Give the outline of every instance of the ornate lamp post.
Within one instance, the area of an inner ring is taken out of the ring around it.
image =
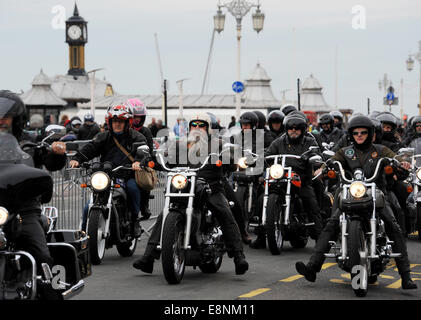
[[[408,71],[412,71],[414,67],[414,60],[411,58],[414,57],[420,64],[420,98],[418,107],[419,109],[419,115],[421,115],[421,41],[419,41],[419,52],[413,55],[409,55],[409,58],[406,60],[407,68]]]
[[[237,81],[241,81],[240,55],[241,53],[240,49],[241,47],[241,26],[242,18],[249,12],[252,7],[257,7],[256,11],[252,16],[253,26],[254,30],[258,33],[263,29],[264,20],[265,16],[260,10],[260,1],[256,4],[250,3],[244,0],[232,0],[231,2],[224,4],[218,3],[218,9],[216,14],[214,17],[214,29],[219,33],[224,30],[225,16],[222,12],[221,8],[225,8],[233,15],[237,22]],[[239,119],[241,110],[241,101],[240,92],[236,92],[236,113],[237,119]]]

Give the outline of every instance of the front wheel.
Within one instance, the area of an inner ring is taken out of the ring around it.
[[[105,254],[106,241],[105,226],[106,222],[102,213],[101,209],[91,209],[89,216],[88,228],[89,244],[89,248],[91,259],[92,264],[97,265],[101,264],[103,258]]]
[[[281,209],[278,205],[278,195],[274,194],[270,194],[269,196],[267,205],[266,226],[267,241],[270,252],[274,255],[280,255],[283,245],[283,237],[281,229],[281,223],[280,219]]]
[[[351,277],[352,287],[356,296],[361,297],[365,297],[368,291],[368,281],[369,271],[367,259],[368,253],[364,232],[362,228],[360,220],[350,220],[348,226],[348,233],[347,244],[348,250],[349,264],[351,272]],[[358,277],[358,280],[353,278]]]
[[[169,284],[176,284],[180,283],[183,277],[185,268],[185,250],[183,249],[184,237],[184,220],[182,214],[176,211],[170,211],[166,218],[162,231],[162,247],[161,251],[163,272],[166,279]]]

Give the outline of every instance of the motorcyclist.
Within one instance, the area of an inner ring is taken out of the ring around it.
[[[406,138],[402,141],[402,145],[407,146],[408,146],[412,143],[411,142],[420,137],[421,137],[421,116],[416,116],[412,119],[411,124],[412,125],[408,128],[408,132]]]
[[[84,123],[80,126],[78,131],[77,134],[77,139],[80,140],[90,140],[94,138],[100,131],[99,125],[94,122],[94,116],[89,112],[85,114],[84,119]]]
[[[133,148],[133,143],[141,143],[146,144],[146,138],[140,133],[130,128],[130,123],[132,119],[132,114],[126,105],[122,104],[118,104],[109,108],[106,115],[106,119],[109,130],[98,134],[92,141],[84,146],[73,158],[70,162],[70,168],[80,167],[78,166],[84,162],[100,156],[101,163],[107,162],[111,162],[113,168],[118,166],[130,164],[130,160],[117,145],[116,141],[124,148],[131,153],[135,160],[132,164],[133,170],[140,170],[142,165],[141,161],[145,159],[140,159]],[[133,234],[137,239],[141,234],[141,228],[138,221],[138,214],[140,209],[141,197],[140,189],[137,184],[134,177],[134,172],[119,173],[126,181],[126,191],[128,195],[128,203],[132,218]],[[82,230],[86,230],[87,217],[88,211],[88,203],[83,210],[82,223]]]
[[[150,129],[146,126],[144,126],[147,114],[147,108],[143,102],[137,98],[133,98],[126,101],[126,105],[130,108],[133,116],[132,128],[137,131],[144,135],[147,141],[147,144],[149,148],[151,153],[153,152],[153,137]],[[141,220],[147,220],[151,215],[149,208],[149,204],[150,192],[142,189],[141,192],[141,199],[142,199],[140,207],[141,213]]]
[[[331,159],[341,162],[345,170],[351,170],[362,165],[366,176],[371,176],[378,160],[384,157],[394,157],[395,153],[386,147],[372,143],[374,129],[372,121],[367,116],[357,116],[350,119],[348,130],[354,145],[340,149]],[[340,188],[338,188],[335,195],[335,199],[332,210],[333,213],[319,237],[309,262],[305,264],[301,261],[296,263],[296,269],[298,273],[304,275],[308,281],[313,282],[316,280],[316,273],[320,271],[325,258],[325,253],[329,252],[331,246],[328,241],[336,240],[339,234],[339,218],[341,213],[338,207]],[[402,279],[402,289],[413,289],[417,288],[416,284],[412,281],[410,274],[410,268],[405,239],[390,207],[388,197],[385,196],[385,208],[379,214],[385,224],[387,233],[390,239],[394,242],[392,246],[394,251],[401,253],[400,257],[395,259],[400,274]],[[385,182],[381,174],[376,182],[378,188],[387,194],[385,188]],[[402,166],[409,168],[410,164],[406,162],[402,162]]]
[[[266,116],[260,111],[256,110],[254,112],[258,118],[258,125],[257,123],[256,129],[258,129],[263,130],[264,134],[264,148],[267,148],[270,144],[271,143],[270,139],[271,135],[269,130],[266,127],[266,121],[267,123]]]
[[[273,141],[284,133],[283,121],[285,117],[285,116],[282,111],[278,110],[274,110],[269,113],[267,122],[270,130],[267,138],[268,142],[269,146]],[[265,145],[266,143],[266,136],[265,138]]]
[[[198,171],[197,177],[205,179],[209,184],[212,192],[207,198],[206,202],[208,207],[216,217],[222,229],[223,237],[227,250],[229,256],[234,258],[234,261],[236,274],[244,274],[248,269],[248,264],[244,256],[239,230],[231,211],[227,200],[224,194],[224,188],[220,181],[224,174],[224,166],[218,167],[210,163]],[[221,141],[216,139],[210,135],[211,125],[210,117],[205,113],[201,113],[193,115],[189,123],[189,133],[187,139],[187,151],[190,161],[190,155],[197,155],[199,150],[207,148],[208,152],[201,152],[201,155],[207,156],[211,150],[211,145],[220,145]],[[162,212],[158,217],[150,237],[143,256],[133,263],[133,267],[141,270],[146,273],[152,273],[153,269],[154,260],[160,258],[160,251],[156,248],[159,243],[162,224]],[[179,142],[174,143],[169,147],[168,154],[169,158],[168,163],[176,165],[181,154],[183,144]],[[200,161],[196,164],[189,163],[190,167],[199,166],[203,163]],[[159,169],[159,165],[155,168]]]
[[[318,146],[314,138],[311,136],[306,135],[307,122],[305,117],[297,112],[293,112],[285,117],[284,124],[286,132],[280,137],[273,141],[269,148],[265,152],[265,156],[284,154],[289,154],[301,156],[304,152],[308,151],[310,146]],[[312,186],[312,167],[308,162],[309,156],[301,160],[293,159],[286,159],[285,166],[290,166],[301,178],[302,184],[298,195],[301,199],[309,220],[315,224],[309,228],[310,238],[317,240],[322,229],[322,219],[320,214],[320,210],[314,190]],[[257,239],[252,243],[251,247],[256,248],[265,248],[265,230],[261,227],[257,232]]]
[[[287,116],[289,113],[294,111],[298,111],[296,107],[293,105],[288,104],[284,106],[283,106],[281,110],[284,115]]]
[[[316,138],[320,147],[322,148],[322,143],[328,143],[326,144],[334,143],[336,144],[341,138],[344,134],[343,131],[338,128],[334,126],[335,121],[333,116],[329,114],[325,114],[320,117],[320,118],[318,123],[322,131],[315,135]]]
[[[79,131],[80,126],[82,125],[82,121],[81,120],[78,116],[73,116],[75,117],[72,117],[65,127],[67,132],[71,131],[75,134],[77,135]]]
[[[344,118],[343,114],[339,111],[338,110],[334,110],[328,113],[334,118],[334,126],[336,127],[344,133],[346,132],[345,128],[344,127]]]
[[[12,204],[14,212],[19,213],[22,219],[22,228],[21,233],[16,241],[16,249],[24,250],[30,253],[35,259],[37,266],[37,270],[42,270],[41,263],[47,263],[51,268],[53,265],[53,260],[48,249],[42,220],[41,219],[41,203],[39,198],[24,198],[18,203]],[[27,111],[25,105],[18,95],[8,90],[0,90],[0,132],[13,134],[20,143],[21,147],[26,142],[22,140],[23,127],[26,121]],[[28,149],[24,148],[23,151],[29,154],[28,159],[32,157],[33,163],[29,161],[25,164],[39,168],[45,166],[48,171],[55,171],[64,167],[66,160],[65,152],[66,150],[65,144],[61,142],[55,142],[51,145],[52,151],[39,150],[35,154],[33,149]],[[51,287],[44,287],[43,297],[49,299],[56,299],[57,295]]]
[[[384,145],[393,151],[393,152],[397,152],[402,146],[402,145],[398,137],[397,131],[398,125],[398,120],[395,115],[389,112],[383,112],[376,117],[381,123],[383,128],[383,132],[382,143]]]

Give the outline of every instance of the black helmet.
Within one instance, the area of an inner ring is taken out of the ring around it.
[[[292,112],[285,117],[283,123],[285,128],[287,129],[294,126],[299,128],[303,131],[306,130],[307,126],[307,119],[304,114],[298,111],[294,112]]]
[[[374,125],[371,119],[366,116],[362,115],[356,115],[351,118],[348,125],[348,133],[351,140],[354,144],[357,147],[364,148],[368,146],[372,143],[372,139],[374,134]],[[367,128],[368,130],[368,136],[364,143],[361,145],[356,144],[354,139],[353,136],[353,130],[356,128]]]
[[[256,129],[256,127],[259,121],[259,119],[255,113],[253,112],[246,112],[240,116],[240,124],[249,124],[251,125],[251,129]]]
[[[285,105],[281,110],[284,114],[286,117],[290,112],[297,111],[296,107],[292,105]]]
[[[278,110],[273,110],[275,111],[271,111],[268,116],[268,120],[267,121],[270,129],[273,130],[272,125],[274,123],[281,123],[281,129],[279,130],[283,130],[282,125],[283,127],[283,121],[285,117],[284,113],[282,111]]]
[[[264,129],[266,124],[266,116],[260,111],[255,111],[253,112],[257,115],[258,119],[257,129]]]
[[[329,113],[331,116],[340,120],[340,122],[343,122],[343,115],[340,111],[336,110],[332,111]]]
[[[13,119],[12,124],[12,133],[18,140],[21,135],[26,122],[27,122],[27,113],[25,105],[21,99],[18,95],[8,90],[0,90],[0,118],[10,117]]]
[[[333,127],[334,121],[334,117],[332,115],[328,114],[326,114],[322,115],[319,119],[319,126],[321,126],[323,124],[328,124],[330,123]]]
[[[418,116],[414,116],[411,120],[411,128],[415,130],[416,129],[416,125],[417,123],[421,123],[421,117],[419,114]]]
[[[379,114],[381,114],[381,112],[379,111],[375,111],[371,112],[368,116],[370,119],[374,119],[372,118],[376,119]]]
[[[389,112],[383,112],[377,116],[377,119],[383,124],[388,124],[392,125],[392,131],[396,130],[396,129],[398,126],[398,120],[396,117],[396,116]]]

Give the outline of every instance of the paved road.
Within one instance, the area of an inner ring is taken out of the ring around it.
[[[129,258],[123,258],[119,256],[115,248],[107,250],[102,265],[93,266],[93,274],[86,279],[86,286],[83,292],[73,299],[82,300],[95,300],[100,299],[123,300],[233,300],[237,299],[244,300],[310,300],[317,299],[344,300],[357,299],[352,291],[348,274],[337,267],[334,260],[328,259],[315,284],[308,282],[301,276],[297,274],[294,266],[296,261],[307,261],[315,242],[311,240],[305,249],[294,249],[287,243],[282,254],[278,256],[272,256],[268,250],[261,249],[257,250],[245,247],[245,254],[251,268],[245,275],[235,276],[233,261],[226,256],[218,273],[214,274],[203,274],[199,269],[195,270],[191,267],[187,267],[181,285],[168,285],[163,275],[160,260],[155,263],[153,275],[143,273],[132,267],[132,262],[143,253],[147,238],[142,236],[134,256]],[[413,278],[418,282],[419,290],[404,291],[400,287],[400,278],[395,267],[392,263],[388,269],[379,279],[377,284],[370,286],[366,299],[421,300],[421,243],[417,240],[408,240],[408,249],[413,272]]]

